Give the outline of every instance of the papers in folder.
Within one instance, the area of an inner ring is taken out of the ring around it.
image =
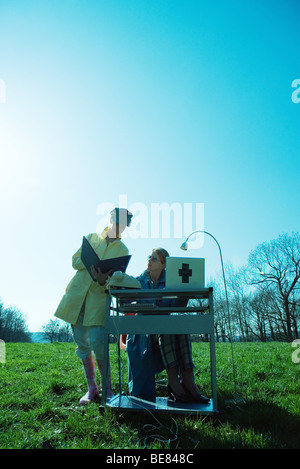
[[[81,253],[81,259],[86,268],[95,282],[96,280],[91,271],[92,264],[97,270],[100,267],[102,274],[112,270],[111,274],[116,271],[120,271],[125,272],[131,257],[131,255],[108,259],[104,260],[100,260],[98,256],[88,241],[84,236],[83,239]]]

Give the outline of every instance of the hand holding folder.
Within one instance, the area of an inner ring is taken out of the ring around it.
[[[120,271],[125,272],[129,262],[131,258],[131,255],[108,259],[100,260],[98,256],[88,241],[84,236],[83,238],[81,253],[81,259],[86,268],[94,281],[97,281],[96,274],[107,274],[106,277],[116,271]]]
[[[91,267],[91,272],[96,281],[98,281],[99,284],[103,286],[106,282],[108,277],[113,273],[113,269],[106,273],[103,273],[99,267],[96,269],[93,264]]]

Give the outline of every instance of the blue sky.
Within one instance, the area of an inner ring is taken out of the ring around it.
[[[0,187],[1,252],[0,296],[5,304],[16,306],[26,315],[31,330],[36,331],[51,318],[72,275],[71,257],[80,245],[82,236],[96,230],[103,221],[96,209],[103,203],[118,205],[119,199],[125,196],[129,207],[139,204],[147,210],[149,227],[154,222],[150,216],[152,204],[177,204],[184,210],[184,204],[204,204],[204,228],[215,236],[221,245],[224,260],[238,267],[246,263],[249,254],[259,243],[273,239],[283,232],[299,231],[299,210],[300,104],[292,101],[292,82],[300,77],[299,22],[300,8],[297,0],[263,1],[140,0],[56,1],[0,1],[0,81],[2,88],[0,107]],[[133,256],[127,273],[137,275],[144,269],[147,256],[152,247],[162,245],[173,255],[205,257],[207,280],[220,269],[217,247],[211,239],[205,238],[203,247],[184,253],[178,249],[186,234],[176,239],[172,229],[169,238],[140,237],[132,238],[129,230],[125,241]]]

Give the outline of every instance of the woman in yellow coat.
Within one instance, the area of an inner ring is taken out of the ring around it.
[[[68,285],[65,293],[56,311],[55,316],[71,324],[76,345],[76,353],[82,361],[89,391],[80,399],[80,403],[84,404],[91,401],[99,396],[99,392],[96,380],[96,373],[95,358],[102,377],[104,346],[103,348],[106,300],[105,287],[108,277],[108,273],[103,274],[100,270],[94,272],[97,282],[93,281],[81,260],[81,248],[72,256],[72,266],[77,272]],[[111,213],[111,227],[107,227],[101,235],[91,234],[86,237],[97,254],[100,260],[124,256],[128,255],[128,248],[121,242],[121,234],[131,222],[132,214],[125,209],[115,208]],[[112,394],[110,378],[107,383],[107,395]]]

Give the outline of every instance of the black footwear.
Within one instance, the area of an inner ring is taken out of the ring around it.
[[[179,394],[176,394],[172,389],[170,385],[168,384],[167,388],[168,394],[170,399],[175,401],[176,402],[189,403],[193,402],[193,400],[190,394],[183,393]]]
[[[206,397],[199,393],[195,394],[194,394],[188,389],[186,387],[183,382],[182,384],[186,392],[190,397],[192,401],[193,402],[204,403],[208,403],[210,399]]]

